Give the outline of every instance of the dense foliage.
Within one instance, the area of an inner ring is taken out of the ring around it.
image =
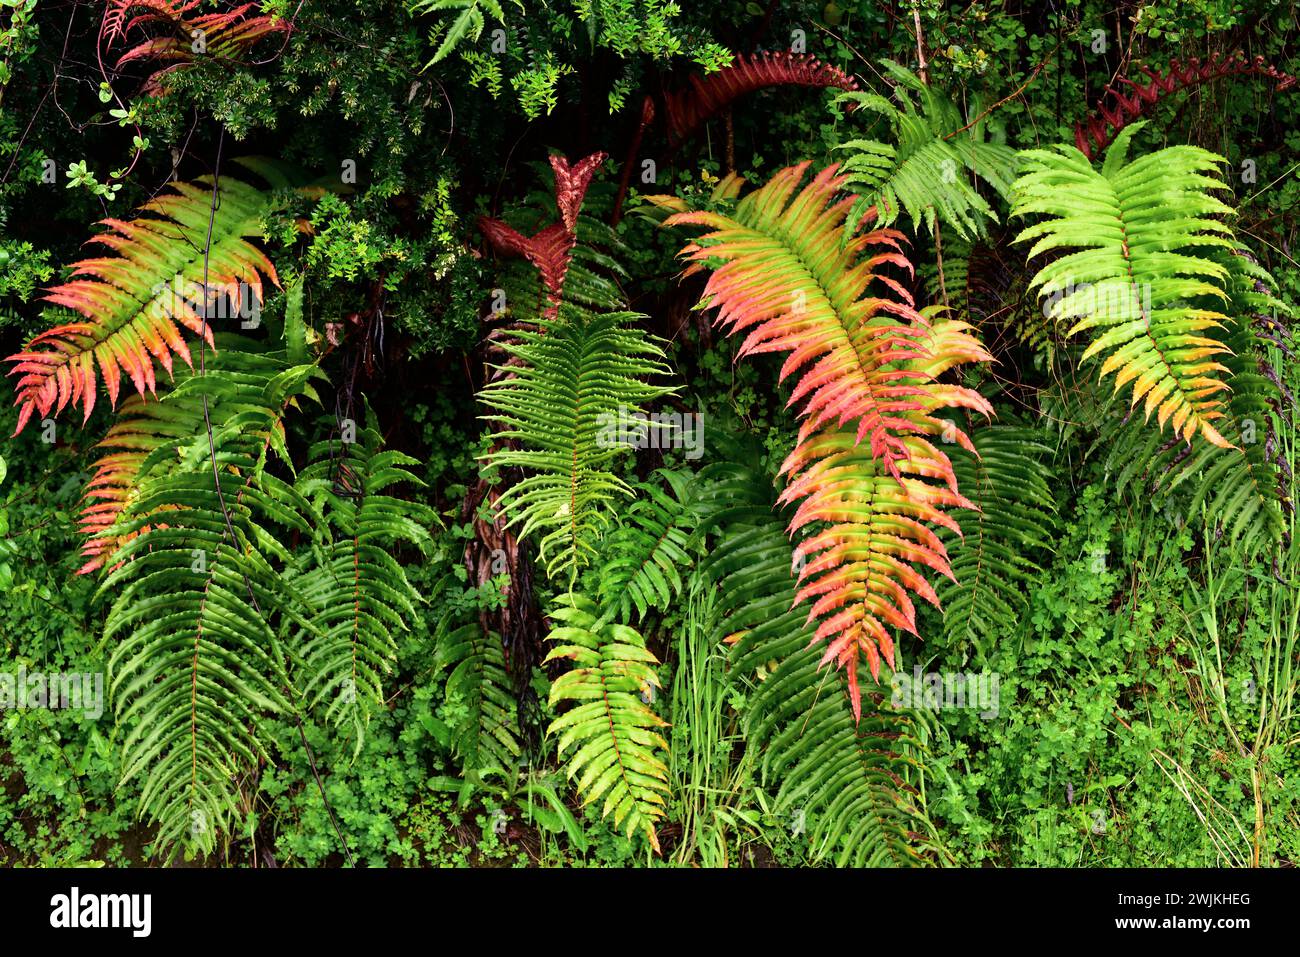
[[[455,865],[791,865],[1294,866],[1300,859],[1300,545],[1295,534],[1298,120],[1292,11],[1228,0],[1173,2],[622,3],[593,0],[260,0],[0,0],[0,327],[12,390],[0,480],[0,860],[6,864]]]

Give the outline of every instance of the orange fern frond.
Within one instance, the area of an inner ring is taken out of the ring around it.
[[[955,581],[947,553],[932,525],[961,534],[958,524],[943,510],[958,508],[978,509],[960,493],[952,461],[930,437],[975,451],[966,433],[932,414],[943,408],[963,408],[991,416],[988,400],[970,388],[933,381],[935,376],[961,363],[991,361],[983,346],[970,334],[968,324],[939,316],[940,310],[926,310],[927,329],[916,340],[923,356],[907,362],[899,381],[914,385],[920,394],[916,408],[907,414],[913,431],[901,440],[905,454],[887,466],[846,429],[801,430],[799,442],[780,468],[787,482],[779,501],[798,504],[789,529],[793,535],[811,525],[821,529],[799,543],[795,551],[800,587],[795,601],[810,601],[809,621],[819,620],[814,639],[829,641],[823,662],[835,661],[847,670],[855,715],[860,709],[856,675],[859,658],[865,656],[873,680],[878,677],[881,659],[895,666],[890,625],[916,635],[915,610],[909,592],[939,606],[935,591],[922,574],[923,567]]]
[[[924,431],[910,414],[922,410],[925,387],[907,363],[927,356],[921,342],[929,325],[914,308],[911,295],[899,281],[881,270],[888,265],[909,273],[912,267],[902,251],[903,234],[886,228],[860,234],[837,247],[856,196],[837,197],[846,179],[829,166],[795,194],[810,164],[804,163],[778,172],[768,184],[740,201],[733,217],[711,212],[688,212],[669,217],[664,225],[701,225],[713,228],[683,252],[693,263],[687,273],[703,268],[706,262],[722,260],[705,285],[705,302],[718,308],[716,324],[733,334],[744,334],[738,353],[787,352],[780,374],[782,381],[799,373],[789,404],[802,406],[801,441],[825,425],[857,423],[857,440],[869,437],[872,454],[896,475],[895,461],[908,455],[904,437]],[[894,296],[880,295],[879,286]]]
[[[205,316],[216,292],[237,303],[263,301],[263,276],[279,285],[274,265],[249,239],[258,236],[266,202],[261,191],[223,176],[220,185],[220,200],[213,213],[211,179],[172,184],[173,192],[146,202],[137,218],[127,221],[109,218],[101,221],[109,230],[89,240],[109,247],[116,255],[85,259],[73,265],[71,280],[48,290],[44,299],[80,313],[85,320],[58,325],[32,338],[24,350],[7,358],[17,379],[18,435],[34,413],[56,415],[69,405],[82,408],[86,419],[94,408],[100,377],[115,408],[124,372],[138,394],[157,392],[155,362],[171,375],[173,355],[189,366],[193,363],[182,328],[212,343],[212,329]],[[212,240],[205,257],[210,217]]]
[[[919,568],[952,577],[945,549],[930,525],[960,531],[943,509],[974,507],[959,494],[952,463],[930,438],[972,447],[966,435],[935,413],[942,408],[962,408],[991,415],[990,403],[972,389],[936,380],[955,365],[991,360],[965,323],[944,318],[941,308],[918,312],[906,287],[885,269],[912,271],[897,230],[862,231],[849,217],[858,197],[841,193],[845,179],[833,165],[804,184],[807,162],[778,172],[768,184],[738,202],[732,215],[703,211],[674,213],[664,225],[699,225],[711,230],[683,250],[690,271],[712,270],[701,302],[717,309],[717,325],[742,338],[739,353],[784,352],[780,379],[794,381],[790,402],[802,418],[796,445],[780,470],[788,481],[780,501],[799,503],[790,526],[791,535],[814,529],[796,548],[800,587],[795,601],[810,603],[809,621],[818,620],[815,641],[828,641],[824,662],[834,661],[847,669],[855,714],[861,716],[856,665],[864,655],[874,678],[882,660],[894,664],[892,627],[915,633],[914,594],[937,604],[937,596]]]

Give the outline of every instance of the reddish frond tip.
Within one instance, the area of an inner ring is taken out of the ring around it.
[[[479,230],[498,254],[523,256],[527,247],[527,239],[521,234],[502,220],[486,217],[481,217],[478,222]]]
[[[29,400],[23,404],[19,414],[15,431],[10,438],[15,437],[21,433],[30,419],[34,408],[33,402]]]
[[[592,179],[608,155],[598,151],[571,166],[566,158],[558,154],[550,155],[550,162],[555,174],[556,202],[562,221],[547,226],[531,237],[526,237],[501,220],[485,217],[479,219],[479,229],[499,254],[524,256],[537,268],[550,299],[548,314],[554,314],[562,300],[564,284],[576,242],[577,217]]]
[[[598,151],[586,157],[571,167],[565,157],[559,154],[552,154],[549,159],[556,178],[556,203],[565,226],[570,231],[575,231],[577,216],[593,177],[607,157],[606,153]]]

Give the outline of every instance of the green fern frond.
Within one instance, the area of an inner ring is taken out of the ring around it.
[[[960,489],[979,511],[964,510],[953,513],[963,533],[959,536],[946,529],[939,534],[946,547],[955,581],[941,578],[937,589],[944,612],[945,630],[950,641],[970,640],[985,647],[1015,631],[1024,620],[1032,584],[1044,571],[1033,557],[1036,552],[1051,553],[1057,525],[1055,502],[1048,479],[1047,464],[1053,453],[1035,430],[1012,426],[985,426],[970,433],[976,454],[957,447],[950,453]]]
[[[501,343],[516,364],[499,367],[514,374],[487,385],[478,396],[491,413],[487,418],[503,426],[493,437],[498,447],[484,457],[492,468],[523,468],[525,477],[502,494],[500,504],[523,537],[536,535],[541,559],[550,577],[573,576],[596,557],[600,539],[612,522],[612,501],[630,496],[630,487],[612,471],[615,461],[630,448],[618,440],[618,424],[628,419],[643,402],[668,394],[672,390],[647,384],[648,379],[666,373],[660,348],[630,325],[636,314],[587,315],[562,308],[558,321],[542,320],[538,331],[518,330],[517,341]]]
[[[351,726],[359,753],[370,716],[384,701],[383,682],[397,658],[397,636],[422,619],[418,606],[423,602],[391,551],[401,542],[424,548],[437,517],[427,506],[384,493],[397,483],[423,487],[423,482],[402,466],[418,464],[418,460],[394,450],[382,451],[382,439],[374,424],[374,413],[366,403],[366,427],[358,431],[353,442],[335,438],[312,445],[309,464],[299,475],[298,490],[324,519],[317,527],[318,545],[307,554],[308,565],[294,576],[294,584],[311,608],[307,627],[301,628],[299,657],[304,669],[303,691],[309,708],[325,703],[325,717],[337,726]]]
[[[852,866],[920,864],[928,827],[914,780],[921,772],[922,734],[913,715],[892,708],[864,665],[859,665],[858,684],[866,692],[868,706],[857,721],[846,675],[820,668],[813,627],[793,606],[796,588],[791,545],[772,507],[773,490],[769,479],[749,466],[728,462],[705,470],[710,481],[701,528],[716,532],[716,540],[702,567],[716,583],[718,598],[717,640],[732,645],[730,669],[736,680],[750,684],[744,721],[747,748],[757,756],[764,783],[776,786],[776,814],[801,838],[808,840],[812,858]]]
[[[635,502],[619,517],[619,525],[609,537],[603,553],[607,556],[598,580],[602,606],[615,611],[618,619],[626,623],[632,620],[642,621],[651,609],[663,611],[682,590],[685,576],[693,564],[691,541],[695,517],[690,499],[694,489],[689,473],[664,469],[651,476],[660,480],[638,483],[634,488]]]
[[[288,685],[281,649],[269,621],[276,614],[293,615],[297,600],[280,571],[291,558],[271,525],[309,536],[314,518],[310,504],[288,484],[265,471],[269,450],[283,450],[283,414],[300,399],[312,396],[313,367],[298,367],[271,376],[220,374],[190,377],[161,400],[193,413],[193,397],[207,395],[209,408],[226,408],[212,434],[221,486],[215,484],[205,428],[177,443],[161,440],[140,466],[135,492],[106,534],[125,543],[111,556],[116,564],[101,583],[100,594],[114,595],[105,626],[105,639],[120,638],[109,659],[110,688],[119,724],[125,728],[123,781],[143,776],[141,812],[159,824],[158,845],[166,849],[178,843],[209,853],[238,810],[238,771],[264,754],[255,729],[262,715],[293,711],[280,689]]]
[[[413,13],[460,10],[459,14],[445,24],[439,23],[430,31],[430,42],[437,42],[438,46],[434,56],[426,65],[426,69],[446,58],[467,37],[472,43],[478,40],[485,25],[484,11],[500,23],[504,23],[504,13],[500,0],[417,0],[410,6]],[[522,12],[524,7],[516,1]]]
[[[1051,317],[1074,320],[1069,335],[1091,330],[1093,339],[1081,358],[1103,357],[1100,378],[1114,374],[1115,391],[1132,382],[1131,405],[1144,400],[1143,418],[1148,420],[1154,411],[1160,427],[1170,424],[1175,435],[1189,441],[1198,433],[1215,446],[1230,446],[1214,424],[1224,416],[1224,374],[1231,371],[1218,359],[1230,351],[1212,332],[1225,326],[1228,270],[1206,251],[1233,248],[1232,230],[1220,220],[1234,211],[1209,191],[1227,188],[1215,171],[1224,159],[1196,146],[1169,147],[1128,162],[1129,142],[1140,123],[1125,128],[1112,144],[1100,172],[1073,145],[1025,152],[1025,171],[1016,183],[1012,216],[1045,216],[1020,232],[1016,242],[1033,242],[1028,259],[1049,253],[1063,253],[1038,270],[1030,286],[1049,299]]]
[[[1273,279],[1241,254],[1215,254],[1226,273],[1231,315],[1213,333],[1231,353],[1225,354],[1226,384],[1230,390],[1219,425],[1230,447],[1188,442],[1147,429],[1119,399],[1099,400],[1083,390],[1067,408],[1067,415],[1097,428],[1090,452],[1101,452],[1117,491],[1185,520],[1203,515],[1249,559],[1264,554],[1282,538],[1286,527],[1284,511],[1290,504],[1275,442],[1279,415],[1286,406],[1277,384],[1265,374],[1270,360],[1252,327],[1254,323],[1277,324],[1276,316],[1289,314],[1289,308],[1269,292]]]
[[[599,620],[597,605],[580,595],[561,595],[550,615],[564,623],[548,636],[556,645],[547,655],[546,662],[568,657],[575,665],[552,684],[550,699],[552,707],[566,701],[577,703],[552,722],[547,734],[558,734],[558,753],[587,804],[603,800],[602,816],[612,816],[615,827],[623,827],[629,837],[640,830],[657,852],[659,844],[653,825],[663,814],[668,787],[667,742],[656,729],[667,725],[642,700],[660,684],[653,667],[658,663],[634,628]]]
[[[879,209],[878,225],[889,226],[904,212],[911,218],[914,233],[923,222],[933,234],[939,221],[949,225],[962,237],[969,239],[985,234],[987,220],[998,221],[995,211],[973,186],[972,175],[1006,197],[1017,165],[1013,148],[985,140],[981,123],[967,124],[955,103],[936,87],[924,84],[912,72],[888,60],[883,64],[896,82],[895,102],[876,94],[856,91],[844,93],[835,99],[883,115],[891,127],[894,144],[856,138],[836,147],[850,152],[841,169],[850,176],[850,188],[860,193],[849,219],[856,223],[872,205]]]
[[[462,714],[449,729],[451,747],[467,771],[507,770],[518,764],[521,753],[515,699],[500,640],[495,634],[485,635],[477,622],[457,628],[444,630],[437,640],[436,665],[438,669],[450,669],[446,684],[446,700]]]
[[[258,345],[240,337],[217,335],[216,340],[222,351],[206,356],[207,376],[203,388],[185,384],[199,375],[185,367],[176,369],[174,388],[160,401],[133,395],[124,401],[115,422],[95,448],[103,450],[86,485],[79,524],[87,539],[82,551],[88,560],[79,572],[90,572],[106,564],[121,541],[108,532],[120,514],[137,496],[142,478],[199,467],[209,454],[204,416],[204,398],[208,399],[208,416],[217,435],[225,435],[232,424],[241,429],[266,398],[286,388],[294,393],[301,378],[315,376],[311,366],[286,364],[282,357],[257,351]],[[283,455],[283,429],[276,425],[263,437]],[[318,400],[313,389],[304,388],[303,397]]]

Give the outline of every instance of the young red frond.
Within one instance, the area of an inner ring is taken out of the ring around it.
[[[547,314],[553,317],[563,297],[563,289],[577,238],[576,231],[577,217],[592,179],[606,158],[606,153],[597,151],[571,166],[563,156],[553,154],[550,159],[555,176],[556,204],[562,221],[547,226],[531,237],[524,236],[502,220],[484,217],[479,220],[479,229],[498,254],[520,256],[528,259],[538,270],[550,301]]]
[[[665,97],[664,109],[671,143],[676,144],[687,138],[703,123],[720,113],[741,96],[764,88],[787,85],[854,90],[859,88],[857,81],[839,68],[826,64],[812,56],[779,51],[737,56],[730,65],[703,77],[691,76],[689,88],[668,93]]]
[[[1223,58],[1216,51],[1205,62],[1193,56],[1185,65],[1176,59],[1171,60],[1168,72],[1161,75],[1145,65],[1140,68],[1151,80],[1145,86],[1126,77],[1119,77],[1119,82],[1126,84],[1134,92],[1129,97],[1112,87],[1106,87],[1110,102],[1102,101],[1097,108],[1097,112],[1075,126],[1075,144],[1080,151],[1090,159],[1109,145],[1121,129],[1141,117],[1159,100],[1178,91],[1230,75],[1259,75],[1275,80],[1279,92],[1295,89],[1296,78],[1266,63],[1263,57],[1258,55],[1249,60],[1239,54]]]

